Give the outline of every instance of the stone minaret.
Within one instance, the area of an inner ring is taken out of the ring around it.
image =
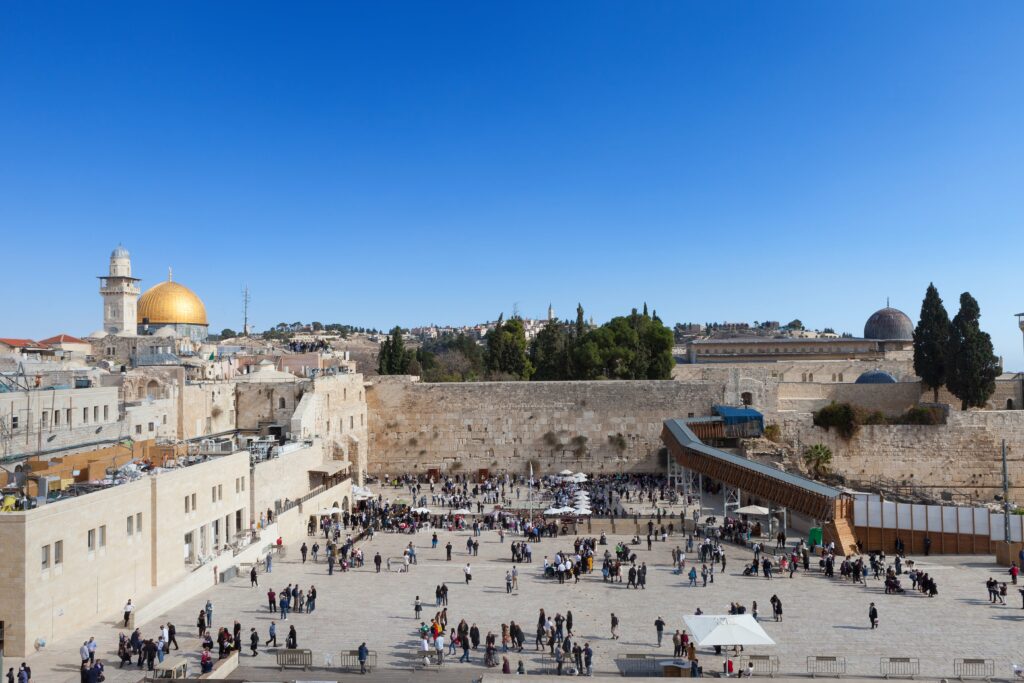
[[[553,305],[549,303],[549,306],[547,312],[547,320],[552,322],[555,318],[555,312],[553,308]]]
[[[100,276],[100,293],[104,301],[103,330],[108,334],[115,334],[125,332],[132,336],[136,335],[137,325],[137,302],[140,294],[139,279],[131,277],[130,253],[120,245],[111,253],[108,276]]]

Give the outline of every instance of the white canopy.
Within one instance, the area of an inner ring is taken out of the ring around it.
[[[579,516],[588,516],[592,515],[592,510],[585,508],[577,508],[574,513]]]
[[[571,479],[576,483],[583,483],[587,481],[587,476],[582,472],[571,475]]]
[[[560,476],[570,476],[574,473],[570,470],[564,470],[559,473]]]
[[[432,511],[428,508],[424,507],[420,507],[412,510],[413,513],[420,514],[432,514]]]
[[[770,514],[770,509],[756,505],[749,505],[735,510],[735,514],[744,515],[764,516]]]
[[[544,510],[544,515],[556,515],[561,514],[561,508],[552,507]]]
[[[473,514],[471,510],[465,508],[462,508],[454,510],[452,514],[462,515],[466,515]]]
[[[750,613],[741,615],[698,615],[684,616],[685,623],[691,634],[696,646],[767,645],[776,645]]]

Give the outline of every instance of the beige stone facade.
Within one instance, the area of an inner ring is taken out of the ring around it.
[[[245,451],[143,477],[132,482],[44,505],[32,510],[0,514],[0,548],[4,549],[4,561],[0,565],[0,621],[4,621],[6,654],[20,657],[31,650],[37,639],[56,640],[100,619],[112,618],[129,598],[142,609],[157,591],[174,585],[196,572],[210,573],[198,583],[212,583],[213,567],[224,570],[236,562],[231,544],[259,518],[259,511],[282,509],[310,492],[311,471],[323,469],[325,450],[322,441],[317,440],[285,450],[280,457],[250,466],[250,455]],[[304,507],[307,513],[319,504],[349,506],[352,499],[349,481],[319,494]],[[290,540],[304,533],[306,518],[289,509],[287,531]],[[281,526],[274,533],[286,533]]]
[[[525,472],[531,460],[539,474],[570,468],[591,472],[660,471],[659,455],[662,423],[667,417],[710,416],[712,405],[724,402],[725,392],[721,383],[662,381],[532,382],[425,384],[408,377],[379,377],[368,387],[367,402],[370,414],[370,471],[374,473],[418,473],[459,471],[476,474],[479,470]]]

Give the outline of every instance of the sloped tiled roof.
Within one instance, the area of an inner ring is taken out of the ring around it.
[[[50,345],[60,343],[68,343],[85,344],[86,342],[80,339],[70,335],[63,333],[40,341],[39,343],[43,345]]]

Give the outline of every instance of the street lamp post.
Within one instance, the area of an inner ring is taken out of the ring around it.
[[[1018,377],[1020,381],[1021,391],[1021,397],[1020,408],[1024,410],[1024,371],[1018,372]],[[1016,314],[1018,321],[1018,326],[1022,333],[1022,341],[1024,341],[1024,312]]]

